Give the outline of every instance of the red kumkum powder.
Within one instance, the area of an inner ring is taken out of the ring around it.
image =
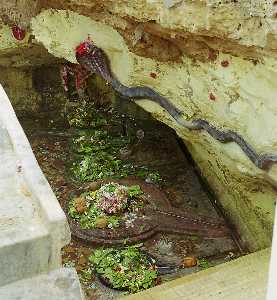
[[[75,48],[75,52],[79,54],[79,55],[83,55],[87,53],[86,46],[86,42],[81,43],[79,46],[78,46]]]
[[[221,66],[224,67],[228,67],[229,65],[229,61],[225,60],[221,62]]]
[[[209,99],[213,101],[217,100],[216,99],[215,95],[212,93],[209,94]]]
[[[24,39],[26,34],[26,31],[18,26],[19,25],[13,25],[12,30],[12,31],[14,38],[20,41]]]

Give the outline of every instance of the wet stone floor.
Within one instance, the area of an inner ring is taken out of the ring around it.
[[[65,210],[73,193],[86,187],[91,183],[103,178],[111,182],[119,177],[127,180],[137,180],[145,185],[147,190],[159,193],[166,199],[168,207],[164,207],[164,211],[186,212],[193,214],[205,216],[214,220],[221,220],[210,200],[208,194],[196,174],[193,166],[189,161],[178,141],[174,131],[154,120],[133,120],[129,118],[116,118],[110,112],[100,113],[96,111],[81,122],[74,114],[70,116],[70,124],[57,124],[53,121],[44,117],[35,120],[27,119],[20,120],[29,140],[38,162],[61,205]],[[158,284],[192,273],[235,258],[241,254],[237,245],[230,232],[227,236],[207,239],[195,231],[174,232],[158,231],[145,240],[139,241],[141,248],[154,257],[163,265],[174,265],[179,267],[169,274],[160,275]],[[75,267],[78,273],[85,292],[88,299],[115,299],[125,293],[108,288],[99,281],[93,270],[88,258],[100,245],[87,242],[75,238],[73,234],[71,243],[62,249],[62,260],[64,266]],[[90,169],[91,163],[90,159],[94,154],[101,158],[98,164],[93,165],[93,170]],[[191,266],[184,264],[185,258],[196,259],[197,263]],[[112,161],[117,160],[116,165],[109,161],[112,155]],[[181,223],[183,218],[177,218],[177,223]],[[90,144],[94,137],[96,144]],[[99,151],[98,145],[104,150]],[[170,217],[167,222],[172,223]]]

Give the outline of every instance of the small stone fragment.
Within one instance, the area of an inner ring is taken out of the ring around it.
[[[75,199],[74,202],[74,206],[77,212],[80,213],[84,213],[87,209],[86,201],[83,197],[79,197]]]
[[[103,229],[107,227],[108,223],[107,219],[104,217],[100,217],[102,218],[98,218],[95,222],[95,227],[101,229]]]
[[[197,265],[197,258],[194,256],[188,256],[184,258],[183,261],[182,266],[185,268],[189,268],[193,267]]]

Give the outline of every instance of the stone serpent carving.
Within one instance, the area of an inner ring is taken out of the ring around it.
[[[137,100],[142,99],[149,99],[157,103],[165,109],[176,121],[180,125],[191,130],[204,130],[215,139],[223,143],[235,142],[255,165],[259,168],[265,170],[270,168],[273,163],[277,162],[277,155],[273,154],[258,154],[252,146],[244,140],[244,138],[234,131],[228,130],[226,131],[220,130],[213,126],[207,121],[203,119],[198,119],[190,121],[183,120],[182,112],[177,108],[167,99],[149,87],[144,86],[134,87],[127,87],[117,80],[111,71],[108,58],[102,49],[98,48],[92,41],[88,40],[79,45],[76,49],[76,59],[81,66],[89,72],[93,72],[99,75],[110,84],[118,93],[127,98],[132,100],[133,99]]]
[[[157,187],[148,184],[141,180],[128,178],[124,179],[112,180],[120,184],[129,185],[138,184],[144,193],[146,201],[145,206],[136,213],[137,215],[133,223],[133,226],[127,227],[125,225],[115,229],[101,229],[97,228],[89,229],[82,229],[77,221],[72,218],[68,211],[69,208],[68,203],[65,208],[69,223],[72,235],[77,238],[85,242],[109,245],[131,244],[148,239],[158,233],[167,233],[185,235],[196,235],[205,239],[228,238],[232,234],[222,218],[214,218],[202,215],[197,215],[188,209],[184,210],[179,208],[172,207],[165,194]],[[71,194],[71,198],[79,197],[84,191],[90,191],[90,185]],[[110,182],[110,180],[96,182],[100,185],[105,182]]]
[[[133,223],[134,227],[128,228],[120,228],[112,230],[102,229],[81,229],[78,223],[75,221],[68,215],[68,219],[71,231],[73,236],[85,242],[110,245],[123,244],[131,244],[145,240],[146,240],[158,233],[166,233],[184,235],[196,235],[205,239],[213,239],[226,237],[230,237],[231,233],[227,226],[223,222],[219,222],[218,219],[196,215],[171,207],[169,212],[161,209],[146,207]]]

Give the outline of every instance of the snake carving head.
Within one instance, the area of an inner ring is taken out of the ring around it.
[[[87,39],[76,47],[75,50],[76,58],[79,64],[83,67],[88,71],[93,72],[99,75],[103,78],[108,82],[111,82],[112,78],[112,75],[110,70],[109,61],[108,57],[106,55],[103,50],[99,48],[89,39]]]
[[[93,41],[87,40],[78,45],[75,49],[76,56],[82,56],[87,55],[93,51],[96,47],[95,46],[92,42]]]

